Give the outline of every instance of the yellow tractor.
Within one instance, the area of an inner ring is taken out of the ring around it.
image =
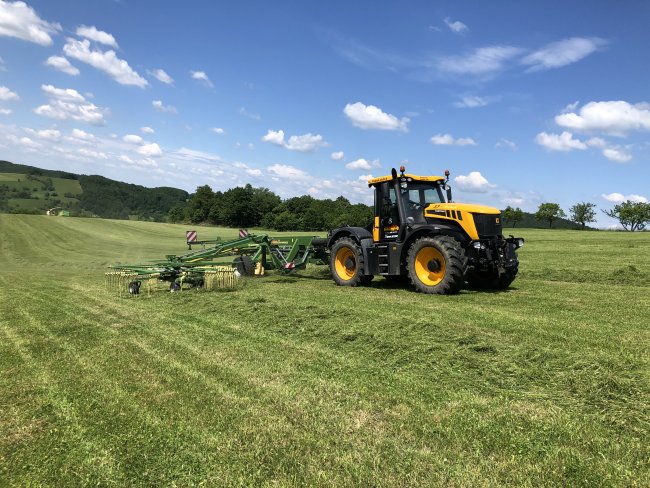
[[[335,282],[342,286],[355,286],[368,284],[377,275],[393,280],[409,280],[418,292],[433,294],[457,294],[467,282],[473,288],[505,289],[513,282],[518,271],[518,261],[516,250],[524,244],[524,239],[511,236],[506,238],[502,234],[501,211],[492,207],[454,202],[449,184],[449,171],[445,171],[445,176],[418,176],[406,173],[403,165],[399,175],[394,168],[391,175],[368,180],[369,187],[375,187],[374,223],[367,228],[345,226],[329,231],[327,245],[330,251],[330,268]]]

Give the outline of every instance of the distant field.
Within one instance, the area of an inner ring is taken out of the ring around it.
[[[37,198],[14,198],[11,191],[6,194],[10,207],[14,208],[29,209],[45,209],[53,207],[53,200],[58,200],[64,204],[73,204],[79,201],[77,198],[65,197],[66,193],[74,195],[78,195],[82,193],[82,189],[78,180],[41,176],[36,177],[36,179],[28,179],[27,174],[11,173],[0,173],[0,185],[6,185],[10,190],[15,188],[18,191],[28,191],[30,195]],[[47,190],[44,183],[51,180],[54,190]],[[57,195],[51,196],[52,191]]]
[[[456,296],[425,296],[377,278],[370,287],[351,289],[335,286],[325,268],[313,268],[287,278],[275,275],[249,280],[235,292],[188,292],[121,298],[105,290],[103,273],[107,264],[143,261],[185,251],[184,226],[141,222],[0,214],[0,486],[158,485],[401,486],[650,486],[650,234],[514,229],[528,241],[520,251],[520,276],[509,291],[493,293],[465,291]],[[198,227],[199,238],[234,237],[237,230]]]

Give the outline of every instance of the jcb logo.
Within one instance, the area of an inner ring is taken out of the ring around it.
[[[499,224],[500,222],[500,218],[496,218],[496,223]]]

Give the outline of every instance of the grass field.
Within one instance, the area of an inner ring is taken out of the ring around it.
[[[52,199],[60,200],[64,204],[73,204],[79,201],[77,198],[66,197],[65,193],[76,195],[82,194],[82,189],[78,180],[40,176],[35,179],[28,179],[26,174],[12,173],[0,173],[0,185],[5,185],[9,188],[19,191],[24,190],[28,191],[30,195],[37,198],[11,198],[12,193],[8,193],[8,202],[10,207],[32,210],[39,209],[44,209],[52,207]],[[46,192],[44,182],[50,179],[57,195],[56,197],[46,196]]]
[[[136,222],[0,214],[0,486],[153,486],[272,486],[650,486],[650,233],[629,233],[521,230],[528,243],[520,251],[520,276],[509,291],[496,293],[465,291],[456,296],[424,296],[377,278],[369,288],[337,288],[322,267],[289,277],[272,276],[249,280],[238,291],[163,293],[123,299],[105,290],[103,273],[107,265],[184,252],[184,226]],[[199,238],[236,235],[234,230],[199,228]]]

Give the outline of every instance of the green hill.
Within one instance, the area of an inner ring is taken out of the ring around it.
[[[49,170],[0,160],[0,212],[25,213],[45,213],[48,209],[67,210],[73,215],[123,219],[155,220],[164,221],[170,209],[176,205],[185,203],[189,196],[186,191],[169,187],[148,188],[140,185],[130,184],[95,175],[79,175],[63,171]]]

